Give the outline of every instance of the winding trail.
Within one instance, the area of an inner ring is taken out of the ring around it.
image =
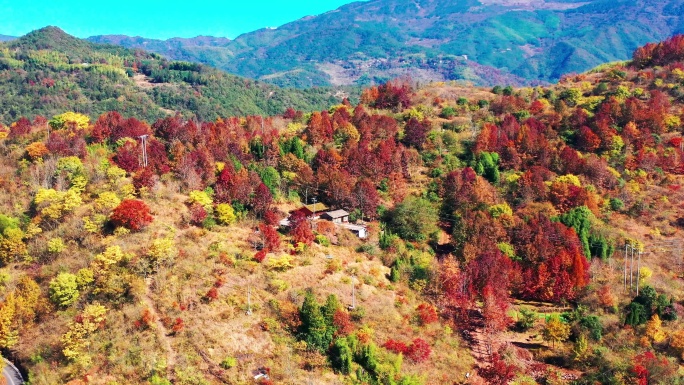
[[[167,357],[167,370],[169,374],[169,377],[173,375],[177,361],[176,357],[176,353],[173,349],[171,343],[171,339],[169,336],[169,332],[162,322],[154,302],[151,296],[151,288],[152,278],[145,278],[146,288],[145,293],[143,297],[143,301],[154,317],[156,327],[157,337],[165,349]]]

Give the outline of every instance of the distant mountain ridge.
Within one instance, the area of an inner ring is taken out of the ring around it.
[[[650,41],[658,41],[676,33],[684,32],[684,0],[419,0],[373,0],[349,4],[321,15],[303,18],[275,29],[267,28],[241,35],[234,40],[207,37],[187,39],[158,40],[117,36],[95,36],[90,41],[112,43],[135,48],[144,48],[171,58],[209,64],[238,75],[262,80],[280,85],[303,87],[334,84],[369,84],[408,74],[420,80],[468,80],[477,84],[554,82],[567,73],[582,72],[602,63],[629,58],[634,49]]]
[[[95,117],[107,111],[117,110],[124,115],[152,121],[162,117],[177,113],[203,121],[211,121],[220,117],[233,116],[282,114],[288,107],[306,111],[325,108],[342,101],[346,94],[337,89],[283,89],[276,86],[231,75],[205,65],[164,59],[157,54],[108,44],[99,44],[76,38],[55,27],[46,27],[9,42],[0,43],[0,124],[14,121],[21,116],[33,117],[37,115],[50,116],[68,111],[76,111]]]
[[[0,42],[5,41],[10,41],[16,39],[16,37],[12,36],[4,35],[0,35]]]

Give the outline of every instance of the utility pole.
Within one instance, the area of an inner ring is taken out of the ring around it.
[[[630,265],[630,291],[632,290],[633,286],[633,276],[634,248],[631,244],[630,246],[630,256],[631,260]]]
[[[310,223],[313,229],[313,220],[316,214],[316,207],[317,199],[315,196],[313,199],[312,197],[313,205],[312,215],[310,218]]]
[[[262,136],[261,140],[262,146],[262,156],[265,161],[266,156],[265,155],[265,137],[264,124],[263,115],[260,115],[261,125]]]
[[[625,243],[624,260],[624,276],[623,287],[626,292],[627,289],[627,253],[628,245],[629,244]]]
[[[640,263],[642,251],[640,249],[638,252],[637,277],[636,286],[636,294],[638,297],[639,293],[639,289],[640,273]]]
[[[248,309],[246,313],[248,316],[252,315],[251,302],[251,284],[248,284]]]
[[[142,155],[143,159],[142,164],[143,162],[143,167],[147,167],[148,165],[148,160],[146,147],[147,145],[147,139],[149,135],[143,135],[138,137],[141,139],[142,151]]]
[[[350,310],[354,310],[356,306],[355,293],[355,285],[354,283],[355,275],[352,275],[351,283],[352,285],[352,305],[350,306]]]

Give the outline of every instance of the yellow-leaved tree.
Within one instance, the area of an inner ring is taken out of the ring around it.
[[[63,354],[70,360],[78,363],[82,367],[87,367],[93,361],[87,352],[90,343],[89,338],[94,332],[103,327],[107,310],[104,306],[97,304],[92,304],[86,306],[80,316],[73,321],[69,323],[69,330],[60,338],[63,345]]]
[[[672,334],[669,345],[673,349],[684,358],[684,329],[682,329]]]
[[[90,122],[90,118],[86,115],[74,112],[66,112],[59,115],[55,115],[48,123],[52,129],[56,130],[65,129],[72,129],[83,130],[88,128]]]
[[[658,315],[654,314],[650,320],[646,324],[645,333],[648,338],[655,343],[661,343],[668,337],[662,328],[662,322]]]
[[[229,204],[225,203],[221,203],[216,206],[215,214],[217,219],[221,224],[225,225],[229,225],[235,222],[236,216],[233,207]]]
[[[7,349],[12,348],[18,341],[18,332],[13,321],[15,317],[16,307],[16,299],[14,293],[10,293],[0,305],[0,348]]]
[[[552,342],[552,345],[555,349],[555,342],[562,342],[568,339],[570,335],[570,325],[564,323],[558,314],[552,314],[547,318],[545,327],[543,330],[543,336],[544,340]]]
[[[66,191],[57,191],[53,189],[44,189],[40,188],[36,194],[34,200],[37,210],[41,215],[42,217],[53,220],[57,220],[67,213],[71,212],[82,204],[82,199],[80,195],[80,191],[76,189],[70,189]]]

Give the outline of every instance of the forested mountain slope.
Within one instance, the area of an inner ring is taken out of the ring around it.
[[[343,99],[334,89],[289,90],[230,75],[203,65],[166,60],[155,54],[108,45],[102,45],[75,38],[54,27],[47,27],[12,41],[0,44],[0,122],[9,123],[24,115],[31,117],[38,115],[49,116],[68,110],[74,110],[95,117],[109,110],[117,110],[125,115],[151,120],[178,112],[188,117],[194,116],[202,120],[211,120],[220,116],[281,113],[288,107],[308,110],[319,109]]]
[[[159,40],[118,36],[96,36],[90,40],[152,50],[170,58],[209,64],[235,74],[278,84],[305,87],[334,84],[366,84],[383,81],[409,73],[417,80],[469,80],[479,84],[514,84],[557,81],[563,74],[584,71],[602,63],[628,59],[634,49],[650,41],[659,41],[684,30],[684,0],[561,0],[527,0],[521,1],[495,0],[373,0],[350,4],[322,15],[303,18],[275,29],[264,29],[242,35],[232,41],[208,38]]]
[[[481,89],[440,82],[417,90],[407,83],[394,82],[365,90],[357,106],[344,102],[307,115],[289,108],[281,117],[224,117],[206,122],[176,116],[145,122],[110,111],[93,120],[72,111],[44,120],[19,119],[0,131],[0,349],[27,372],[32,384],[303,384],[440,385],[463,381],[485,384],[673,384],[681,382],[684,345],[682,258],[684,222],[684,148],[682,136],[684,113],[684,35],[636,50],[633,62],[606,65],[586,74],[567,76],[551,87]],[[346,224],[307,217],[301,205],[314,199],[368,230],[368,239],[359,239]]]

